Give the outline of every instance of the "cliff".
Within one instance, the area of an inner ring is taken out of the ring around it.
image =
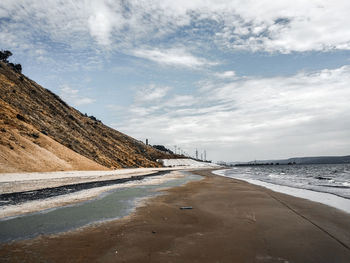
[[[160,167],[155,159],[176,158],[173,154],[162,152],[131,137],[109,127],[93,117],[84,115],[66,103],[55,94],[39,85],[19,72],[15,71],[4,63],[0,61],[0,172],[31,171],[84,170],[94,170],[133,167]]]

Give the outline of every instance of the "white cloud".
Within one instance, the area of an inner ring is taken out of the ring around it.
[[[67,85],[63,85],[60,89],[60,96],[63,97],[61,98],[74,106],[78,106],[88,104],[95,102],[95,100],[91,98],[80,95],[80,91],[78,89],[74,89],[70,87]]]
[[[177,145],[189,152],[193,152],[195,148],[208,149],[208,155],[215,159],[240,160],[265,159],[307,155],[347,154],[350,147],[350,105],[347,100],[350,96],[350,66],[345,66],[341,68],[308,73],[304,72],[288,77],[259,78],[239,79],[226,83],[213,85],[211,90],[200,91],[192,97],[192,103],[186,101],[190,96],[184,97],[185,104],[179,103],[178,107],[169,107],[170,102],[182,99],[179,95],[160,100],[151,107],[139,104],[134,112],[126,116],[127,120],[122,124],[117,125],[125,132],[137,138],[149,137],[154,141],[168,145]]]
[[[111,14],[107,10],[103,10],[108,12],[105,12],[101,11],[94,14],[90,17],[88,21],[89,23],[89,27],[91,35],[97,39],[98,43],[105,46],[109,46],[111,44],[110,35],[110,34],[112,30],[112,25],[109,17]]]
[[[191,95],[175,95],[167,101],[165,102],[164,107],[172,107],[176,108],[181,107],[187,107],[195,104],[196,103],[196,99]]]
[[[88,18],[88,25],[89,31],[92,37],[96,39],[99,44],[105,47],[109,47],[112,43],[112,37],[113,31],[121,30],[124,26],[125,20],[122,14],[122,3],[117,1],[92,1],[91,4],[91,13]]]
[[[218,72],[214,74],[216,77],[224,79],[231,79],[236,77],[236,75],[235,71],[226,71],[224,72]]]
[[[345,0],[312,0],[308,1],[300,0],[293,1],[281,0],[242,1],[216,0],[209,1],[161,0],[152,1],[144,0],[117,1],[107,0],[96,1],[82,0],[60,2],[43,0],[23,0],[17,1],[3,0],[0,4],[0,16],[4,19],[0,26],[0,40],[7,45],[13,45],[23,48],[37,47],[39,45],[45,46],[45,40],[67,44],[71,48],[92,48],[91,38],[104,48],[114,48],[128,50],[141,44],[152,45],[166,41],[171,37],[171,46],[188,45],[198,47],[216,44],[217,47],[287,53],[294,51],[302,52],[315,50],[322,51],[338,49],[350,50],[350,32],[348,28],[350,17],[347,12],[350,8],[350,2]],[[177,52],[168,54],[170,58],[161,50],[136,50],[141,56],[149,58],[155,61],[162,61],[166,64],[172,64],[182,65],[182,62],[178,62],[179,56],[190,60],[185,64],[200,65],[204,63]]]
[[[216,63],[207,61],[205,59],[194,56],[188,52],[184,49],[166,49],[160,50],[162,49],[138,49],[131,52],[134,56],[150,60],[157,63],[170,66],[176,66],[192,68],[200,68],[205,66],[209,66],[216,65]]]
[[[136,92],[135,99],[136,103],[149,103],[153,102],[158,101],[167,95],[168,91],[172,88],[168,87],[158,87],[152,84],[152,85],[138,89]]]
[[[350,49],[350,33],[345,29],[345,25],[350,19],[347,15],[350,5],[349,1],[339,0],[330,2],[317,0],[305,2],[301,0],[293,1],[274,1],[266,0],[264,1],[245,1],[234,6],[234,12],[239,19],[235,18],[231,19],[226,16],[223,17],[224,23],[224,28],[221,32],[217,32],[217,41],[218,41],[229,47],[252,50],[258,50],[288,53],[294,51],[302,52],[315,50],[322,51],[337,49]],[[231,25],[227,22],[231,21]]]

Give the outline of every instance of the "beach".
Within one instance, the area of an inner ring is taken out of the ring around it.
[[[309,1],[221,1],[85,0],[72,1],[18,0],[0,1],[0,263],[77,263],[119,262],[134,263],[350,263],[350,22],[350,1],[313,0]]]
[[[88,226],[74,231],[53,235],[44,235],[33,239],[1,244],[0,257],[2,262],[350,262],[350,214],[322,204],[276,192],[238,180],[214,175],[208,169],[194,172],[203,176],[202,180],[188,183],[185,185],[164,190],[164,194],[148,199],[130,215],[121,219]]]

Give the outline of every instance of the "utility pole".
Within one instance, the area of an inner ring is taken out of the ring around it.
[[[204,150],[204,161],[206,161],[206,150]]]
[[[196,154],[196,159],[198,159],[198,149],[196,149],[195,156]]]
[[[177,152],[177,146],[176,145],[174,146],[175,150],[175,155]]]

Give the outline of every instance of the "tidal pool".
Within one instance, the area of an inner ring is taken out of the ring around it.
[[[22,239],[28,239],[43,234],[50,234],[68,231],[90,224],[116,219],[126,216],[135,208],[136,202],[139,199],[160,194],[160,188],[179,186],[191,181],[201,180],[200,176],[189,173],[185,177],[177,178],[158,184],[134,186],[126,188],[118,188],[102,194],[97,198],[76,204],[42,211],[12,218],[5,218],[0,220],[0,242],[7,242]],[[153,180],[151,178],[144,180]]]

